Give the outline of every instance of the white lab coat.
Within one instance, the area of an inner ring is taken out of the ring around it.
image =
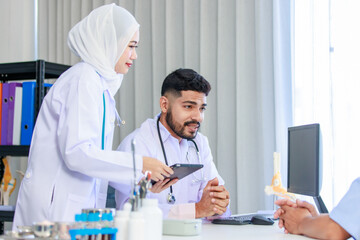
[[[19,225],[31,225],[35,222],[47,220],[54,221],[74,221],[75,214],[80,213],[82,208],[105,208],[108,181],[116,182],[114,186],[120,189],[124,186],[130,185],[133,175],[132,154],[116,151],[111,151],[116,114],[115,101],[103,78],[91,65],[81,62],[72,67],[61,76],[50,89],[43,102],[35,126],[31,144],[27,170],[21,184],[16,207],[13,228]],[[105,124],[105,150],[101,150],[102,138],[103,112],[103,92],[105,96],[106,111]],[[142,168],[142,156],[136,156],[136,165],[139,172]]]
[[[167,204],[167,196],[169,192],[169,188],[159,193],[148,193],[147,197],[152,198],[157,198],[159,202],[159,207],[162,209],[164,218],[170,217],[175,218],[195,218],[195,204],[201,200],[203,191],[208,181],[216,177],[219,179],[219,185],[224,185],[224,181],[218,172],[214,163],[207,137],[199,133],[194,140],[198,147],[201,158],[200,163],[204,165],[203,169],[197,171],[178,181],[173,187],[173,194],[176,199],[175,205]],[[165,163],[165,162],[157,130],[157,121],[158,115],[153,119],[148,119],[137,129],[125,138],[118,147],[119,151],[131,152],[131,141],[134,137],[136,141],[136,153],[146,156],[156,158]],[[189,163],[186,155],[188,151],[189,144],[193,144],[184,139],[179,143],[160,122],[159,127],[167,157],[168,165],[170,166],[176,163]],[[121,209],[123,204],[125,203],[129,195],[129,189],[123,188],[116,192],[116,200],[117,208]],[[227,216],[232,215],[228,205],[227,211],[222,215]],[[193,164],[199,164],[197,158],[192,158]]]

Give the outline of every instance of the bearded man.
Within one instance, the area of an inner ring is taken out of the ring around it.
[[[201,124],[204,119],[204,115],[207,105],[206,98],[211,89],[209,82],[194,70],[188,69],[177,69],[166,77],[162,86],[160,101],[161,113],[152,119],[148,119],[137,129],[125,138],[118,147],[119,151],[131,152],[131,142],[134,138],[136,142],[136,153],[145,156],[156,158],[170,166],[177,163],[204,164],[203,168],[179,180],[177,178],[170,181],[167,177],[153,185],[146,197],[158,199],[159,205],[163,212],[164,218],[190,219],[217,216],[230,216],[229,204],[230,200],[229,194],[224,185],[224,181],[219,174],[214,164],[213,159],[207,137],[198,132]],[[120,210],[129,197],[129,191],[116,191],[116,198],[117,208]]]

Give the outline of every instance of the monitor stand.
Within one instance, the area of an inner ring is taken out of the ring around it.
[[[321,197],[322,196],[314,196],[313,198],[319,212],[320,213],[328,213],[328,211]]]

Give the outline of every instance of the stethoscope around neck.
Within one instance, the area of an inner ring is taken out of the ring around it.
[[[160,132],[159,121],[160,123],[160,115],[157,120],[157,129],[158,135],[160,142],[164,158],[166,164],[168,167],[168,163],[166,154],[164,146]],[[168,194],[167,198],[167,202],[170,204],[174,204],[176,200],[175,196],[173,194],[173,190],[171,185],[170,187],[170,191]],[[200,156],[198,147],[196,143],[193,139],[189,139],[187,140],[193,142],[194,145],[196,149],[197,155],[200,164]],[[196,179],[196,181],[202,181],[197,179]],[[204,178],[203,175],[202,173],[202,178]]]

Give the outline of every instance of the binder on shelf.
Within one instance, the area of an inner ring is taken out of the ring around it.
[[[13,145],[13,135],[14,121],[15,105],[16,95],[15,97],[16,88],[21,87],[21,83],[15,82],[11,82],[9,84],[8,106],[8,120],[7,124],[8,124],[7,130],[6,143],[5,141],[4,145]]]
[[[0,146],[1,144],[1,126],[2,112],[2,83],[0,83]]]
[[[13,129],[13,133],[12,144],[15,145],[20,145],[21,123],[22,110],[22,106],[23,102],[22,103],[22,98],[23,92],[22,85],[21,83],[17,85],[16,86],[15,92],[14,107],[14,114]]]
[[[20,144],[23,145],[30,145],[34,126],[35,122],[35,102],[36,86],[36,82],[23,82],[23,91],[22,110],[21,125]],[[45,92],[47,93],[48,89],[52,86],[52,84],[44,83]]]
[[[8,110],[9,102],[8,104],[9,87],[9,83],[3,83],[2,94],[2,107],[1,130],[1,145],[8,145],[6,144],[7,140],[8,120]]]
[[[36,82],[23,82],[23,97],[22,110],[21,131],[21,136],[20,141],[21,145],[30,145],[33,129],[35,118],[34,120],[35,112],[35,92]]]

